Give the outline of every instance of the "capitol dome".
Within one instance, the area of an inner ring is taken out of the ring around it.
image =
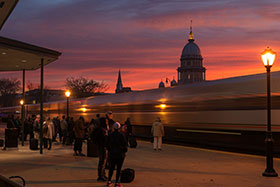
[[[193,39],[189,39],[189,43],[186,44],[182,51],[181,59],[182,58],[192,56],[201,57],[201,53],[200,49],[197,44],[195,44]]]

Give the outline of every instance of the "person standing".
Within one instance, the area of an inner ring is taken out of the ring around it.
[[[80,118],[75,122],[74,127],[75,140],[74,145],[74,156],[85,156],[82,152],[82,147],[84,135],[85,129],[84,123],[84,119],[81,115]]]
[[[43,127],[43,132],[44,144],[44,148],[48,148],[48,150],[50,150],[52,146],[52,140],[54,132],[54,126],[52,121],[49,116],[46,122],[44,122]]]
[[[65,116],[62,116],[62,119],[60,125],[61,125],[62,137],[63,137],[62,144],[64,145],[66,141],[67,135],[68,124],[65,118]]]
[[[162,150],[162,138],[164,135],[164,128],[159,117],[157,117],[155,122],[153,123],[152,127],[151,132],[154,138],[154,143],[153,145],[155,152],[158,148],[158,150]]]
[[[107,179],[105,171],[106,164],[108,157],[108,151],[107,147],[109,130],[110,130],[109,124],[107,118],[102,117],[101,119],[100,117],[100,126],[96,128],[95,132],[97,143],[96,141],[98,148],[98,154],[99,158],[98,167],[98,176],[97,180],[100,181],[107,181]]]
[[[112,111],[108,111],[106,114],[106,118],[108,121],[109,127],[109,131],[112,131],[112,127],[115,122],[113,119],[113,115]]]
[[[33,124],[34,135],[34,139],[35,139],[39,140],[40,138],[40,115],[36,115],[36,117]]]
[[[132,126],[130,120],[130,118],[128,117],[125,122],[126,129],[125,133],[127,140],[128,140],[131,135],[132,137]]]
[[[68,131],[70,144],[72,145],[74,141],[74,130],[73,132],[74,126],[74,119],[75,118],[71,117],[68,124]]]
[[[111,177],[112,179],[113,172],[116,166],[117,166],[116,176],[115,187],[119,187],[123,186],[119,183],[120,174],[123,163],[125,158],[125,154],[127,151],[127,142],[124,136],[124,134],[120,132],[121,126],[118,122],[115,122],[113,126],[113,131],[108,137],[108,147],[110,163],[109,174],[107,185],[107,186],[111,186],[112,184]]]

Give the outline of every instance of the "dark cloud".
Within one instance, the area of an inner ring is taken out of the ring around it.
[[[237,75],[247,73],[238,67],[245,67],[254,66],[259,59],[259,52],[268,45],[276,50],[280,50],[279,2],[274,0],[263,1],[243,0],[213,0],[175,0],[171,1],[165,0],[143,0],[139,1],[123,0],[116,1],[112,0],[58,0],[54,1],[44,0],[26,0],[20,1],[1,32],[2,35],[49,48],[55,49],[62,52],[60,59],[46,67],[46,79],[50,85],[56,88],[63,87],[65,78],[71,76],[87,76],[95,79],[107,81],[113,92],[118,69],[122,69],[124,80],[130,85],[134,85],[136,89],[156,87],[160,78],[176,76],[176,69],[179,65],[179,61],[182,49],[187,42],[189,23],[193,18],[193,29],[196,42],[200,46],[206,67],[208,69],[207,76],[211,79],[220,78],[217,74],[217,67],[224,72],[223,76]],[[36,72],[30,72],[28,79],[38,81]],[[20,77],[19,73],[0,74],[0,76],[9,76]],[[253,68],[256,73],[258,68]]]

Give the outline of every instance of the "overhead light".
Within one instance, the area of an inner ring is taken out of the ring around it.
[[[27,60],[22,60],[23,63],[27,62]]]
[[[6,52],[2,52],[2,55],[6,55],[7,53]]]

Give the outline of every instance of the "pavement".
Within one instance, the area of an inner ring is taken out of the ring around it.
[[[261,156],[248,155],[188,147],[163,144],[163,151],[154,151],[150,142],[138,141],[138,147],[135,149],[129,149],[124,164],[123,168],[133,168],[135,171],[135,179],[132,183],[122,184],[126,187],[178,187],[185,187],[189,186],[194,187],[225,187],[237,186],[246,187],[272,187],[280,186],[280,177],[271,178],[263,177],[262,174],[265,168],[265,157]],[[28,145],[23,146],[19,145],[19,148],[11,148],[5,151],[0,150],[0,174],[8,177],[14,175],[22,176],[26,181],[28,187],[45,187],[49,186],[56,187],[61,187],[65,186],[70,187],[105,187],[105,182],[97,182],[97,168],[98,158],[73,156],[72,146],[66,146],[56,143],[51,151],[45,150],[41,156],[38,151],[30,151]],[[274,169],[280,173],[280,159],[276,158],[274,161]],[[86,144],[84,143],[83,148],[85,154]]]

